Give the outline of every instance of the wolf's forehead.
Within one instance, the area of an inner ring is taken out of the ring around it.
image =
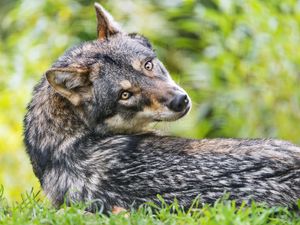
[[[114,37],[106,41],[99,41],[99,40],[82,43],[81,45],[72,48],[66,52],[63,56],[59,58],[57,63],[66,66],[73,64],[76,64],[88,66],[98,62],[120,65],[125,63],[130,64],[138,62],[142,62],[148,59],[155,58],[156,56],[155,52],[151,48],[149,43],[144,41],[143,39],[135,38],[128,36],[123,35],[120,37]]]
[[[117,37],[113,39],[108,43],[105,43],[105,50],[109,52],[111,56],[117,56],[121,57],[125,56],[131,58],[140,58],[151,57],[155,57],[155,53],[149,45],[148,45],[143,41],[137,38],[133,38],[129,36],[125,37],[121,38]]]

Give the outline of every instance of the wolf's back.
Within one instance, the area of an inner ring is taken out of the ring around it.
[[[182,206],[189,207],[195,198],[199,197],[202,203],[212,203],[226,194],[239,203],[243,201],[249,202],[253,200],[271,205],[293,206],[300,197],[300,149],[290,143],[273,140],[243,140],[225,139],[203,140],[199,141],[195,140],[158,136],[149,134],[129,136],[118,136],[101,140],[96,137],[86,137],[74,147],[73,159],[69,161],[73,174],[78,177],[73,179],[68,173],[68,178],[63,176],[63,180],[57,179],[55,185],[52,178],[44,187],[47,193],[57,197],[57,191],[62,189],[62,185],[69,182],[73,187],[82,188],[69,193],[69,197],[75,201],[86,201],[90,199],[97,199],[92,208],[104,207],[105,210],[111,210],[114,205],[127,208],[149,201],[157,201],[157,194],[161,195],[167,202],[171,202],[176,198]],[[52,175],[57,174],[62,171],[53,168]],[[63,194],[57,201],[59,205],[63,199]],[[57,185],[57,190],[52,189]],[[87,156],[84,160],[83,155]]]

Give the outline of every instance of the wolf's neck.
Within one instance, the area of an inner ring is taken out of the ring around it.
[[[33,97],[33,99],[28,108],[28,112],[25,119],[25,138],[27,146],[35,149],[35,151],[42,151],[47,150],[54,151],[59,150],[61,145],[65,145],[69,142],[76,139],[86,133],[88,129],[83,120],[81,120],[79,115],[75,113],[69,102],[53,92],[49,86],[42,82],[40,86],[36,88],[36,91]]]

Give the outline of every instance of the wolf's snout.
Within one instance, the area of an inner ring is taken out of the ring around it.
[[[171,101],[168,106],[169,110],[170,108],[171,110],[176,112],[180,112],[186,109],[189,104],[189,100],[187,95],[185,94],[177,94]]]

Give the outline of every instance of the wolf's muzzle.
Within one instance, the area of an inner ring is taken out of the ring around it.
[[[170,102],[167,107],[173,111],[177,112],[181,112],[185,110],[186,110],[186,109],[189,104],[189,99],[187,95],[185,94],[177,94]]]

